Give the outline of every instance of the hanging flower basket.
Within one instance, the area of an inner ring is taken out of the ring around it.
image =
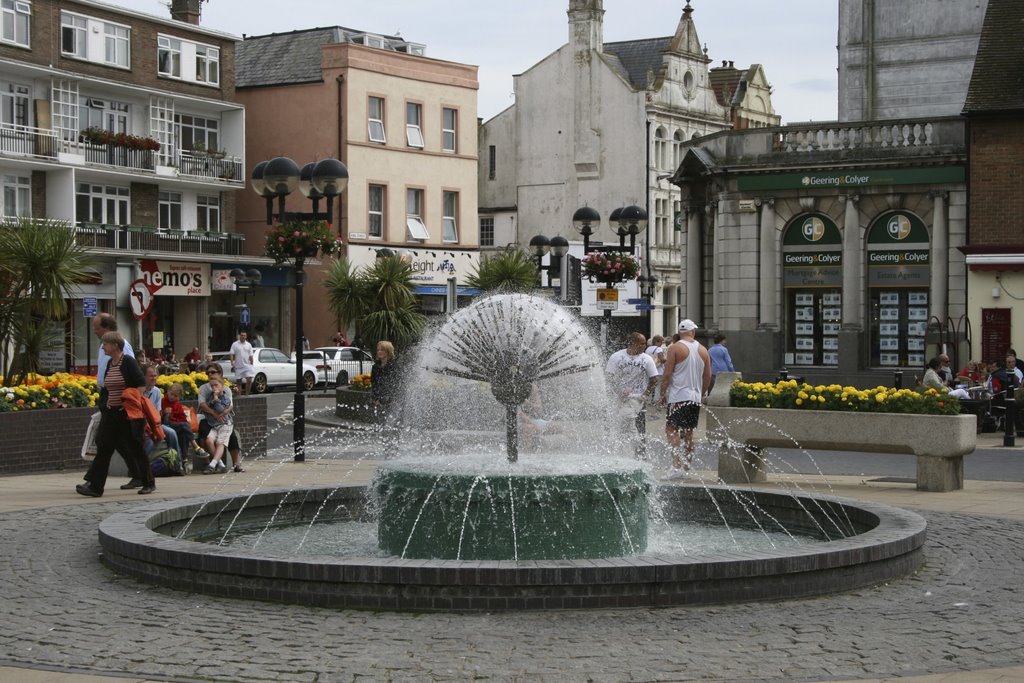
[[[340,242],[325,221],[294,221],[275,225],[266,234],[265,255],[273,259],[277,265],[292,260],[297,257],[310,258],[319,254],[328,255],[336,252],[340,247]]]
[[[582,273],[590,282],[597,281],[605,283],[609,286],[625,281],[634,279],[639,275],[640,265],[638,259],[628,255],[615,252],[591,252],[582,259]]]

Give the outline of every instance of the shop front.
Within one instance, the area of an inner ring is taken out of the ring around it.
[[[292,284],[291,268],[251,264],[235,264],[215,263],[212,267],[212,295],[209,302],[207,344],[210,351],[227,351],[236,339],[239,331],[244,330],[248,333],[251,341],[261,339],[264,346],[290,350],[292,341],[289,330],[283,326],[288,322],[282,318],[282,302]],[[240,270],[247,274],[245,278],[231,278],[232,270]]]
[[[785,303],[785,364],[791,366],[837,366],[839,362],[839,334],[841,325],[843,300],[842,287],[843,282],[842,237],[836,224],[826,215],[818,213],[797,217],[789,223],[784,232],[782,254],[784,299]]]
[[[411,266],[412,272],[411,278],[421,310],[425,315],[448,313],[449,279],[455,278],[457,302],[458,308],[466,305],[481,291],[466,286],[466,279],[479,265],[479,252],[463,250],[433,250],[427,249],[405,250],[389,247]],[[348,259],[355,268],[368,268],[372,266],[383,248],[351,244],[348,247]]]

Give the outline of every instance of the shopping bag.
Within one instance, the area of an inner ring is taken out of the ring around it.
[[[82,458],[87,461],[92,461],[96,455],[97,451],[96,440],[101,417],[101,413],[98,411],[92,415],[86,431],[84,441],[81,453]]]

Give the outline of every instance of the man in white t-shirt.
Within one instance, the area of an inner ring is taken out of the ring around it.
[[[606,365],[609,386],[619,403],[618,408],[620,417],[634,424],[639,438],[635,447],[636,455],[641,458],[645,457],[646,419],[645,400],[651,394],[658,381],[658,374],[654,358],[645,352],[647,345],[645,336],[637,331],[629,334],[627,347],[612,354]]]
[[[254,362],[254,351],[252,346],[247,340],[247,335],[246,331],[241,331],[237,340],[232,345],[230,349],[230,358],[231,366],[240,390],[241,395],[248,395],[251,390],[252,380],[255,375]]]

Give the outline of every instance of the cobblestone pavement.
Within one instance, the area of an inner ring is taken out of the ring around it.
[[[65,671],[184,681],[567,681],[815,681],[961,672],[1020,665],[1024,603],[1017,576],[1024,561],[1024,529],[1018,520],[924,511],[930,525],[926,564],[916,575],[867,590],[819,599],[691,608],[514,613],[468,615],[383,613],[320,609],[222,599],[148,586],[110,573],[98,560],[97,524],[129,503],[106,501],[0,514],[0,535],[4,548],[0,569],[0,664],[52,667]]]

